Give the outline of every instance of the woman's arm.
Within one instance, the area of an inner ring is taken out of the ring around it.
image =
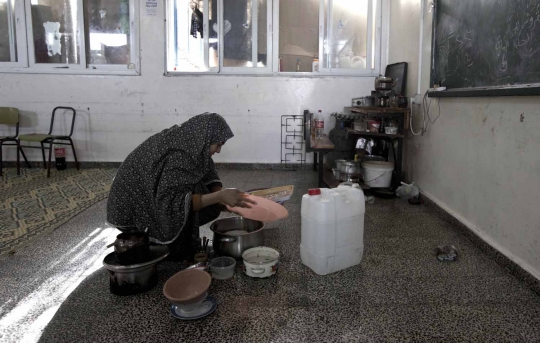
[[[256,204],[255,202],[247,198],[246,199],[246,194],[236,189],[224,189],[226,190],[221,190],[214,193],[200,195],[196,194],[192,195],[193,201],[193,210],[198,211],[205,207],[210,206],[221,203],[228,205],[232,207],[242,207],[247,208],[251,207],[250,204]]]

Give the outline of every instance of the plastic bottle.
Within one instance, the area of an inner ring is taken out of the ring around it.
[[[300,72],[300,67],[301,65],[300,58],[297,58],[296,67],[296,72]]]
[[[312,64],[312,72],[318,72],[319,70],[319,62],[318,58],[314,58]]]
[[[65,170],[67,166],[66,164],[65,157],[65,148],[63,147],[59,147],[55,146],[54,148],[55,158],[55,165],[57,170]]]
[[[324,118],[321,110],[319,110],[317,115],[315,118],[315,135],[316,139],[319,139],[323,137],[324,133]]]

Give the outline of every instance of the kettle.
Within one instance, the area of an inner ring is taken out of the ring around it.
[[[108,245],[108,247],[113,246],[118,262],[122,264],[139,263],[143,261],[147,258],[149,251],[149,237],[146,232],[136,231],[134,232],[124,232],[118,235],[114,243]]]
[[[380,91],[388,91],[392,90],[398,80],[394,81],[393,78],[380,75],[379,76],[375,78],[375,90]]]

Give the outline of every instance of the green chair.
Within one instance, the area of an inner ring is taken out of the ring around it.
[[[42,153],[44,169],[47,169],[47,177],[50,177],[51,162],[52,152],[54,148],[53,145],[70,145],[72,148],[77,170],[80,170],[79,164],[77,159],[74,145],[71,137],[73,132],[76,114],[75,108],[69,107],[55,107],[52,113],[50,128],[49,132],[46,134],[35,133],[22,135],[18,136],[20,141],[40,143],[41,147],[35,146],[21,146],[21,153],[23,151],[22,147],[27,148],[32,148],[41,149]],[[66,110],[72,112],[72,120],[69,135],[53,135],[53,127],[57,110]],[[49,148],[48,165],[45,159],[45,150]],[[46,144],[50,145],[47,147],[44,145]]]
[[[15,108],[7,107],[0,107],[0,124],[11,126],[15,125],[15,134],[11,136],[0,136],[0,176],[2,176],[3,163],[2,156],[2,147],[10,145],[17,147],[17,175],[20,175],[20,158],[19,151],[21,152],[27,164],[28,168],[30,168],[30,165],[20,146],[20,142],[18,138],[19,128],[19,110]]]

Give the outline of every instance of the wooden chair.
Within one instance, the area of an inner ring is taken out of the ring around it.
[[[19,128],[19,111],[17,108],[5,107],[0,107],[0,124],[11,126],[15,125],[15,134],[11,136],[0,136],[0,176],[2,176],[3,163],[2,156],[2,146],[7,145],[17,146],[17,175],[20,175],[20,158],[19,151],[21,152],[29,169],[30,165],[20,146],[20,142],[18,138]]]
[[[76,155],[74,144],[71,138],[73,132],[76,114],[76,110],[71,107],[57,107],[53,109],[50,127],[48,134],[37,133],[27,134],[19,136],[19,140],[22,141],[40,143],[41,147],[35,146],[21,146],[21,153],[23,151],[22,147],[41,149],[42,153],[44,169],[47,169],[47,177],[50,177],[51,162],[52,152],[54,148],[54,145],[70,145],[72,148],[77,170],[80,170],[79,164]],[[53,131],[55,116],[57,110],[67,110],[72,112],[72,120],[69,135],[53,135]],[[45,150],[49,148],[48,165],[45,159]],[[50,145],[47,147],[44,145],[46,144]]]

